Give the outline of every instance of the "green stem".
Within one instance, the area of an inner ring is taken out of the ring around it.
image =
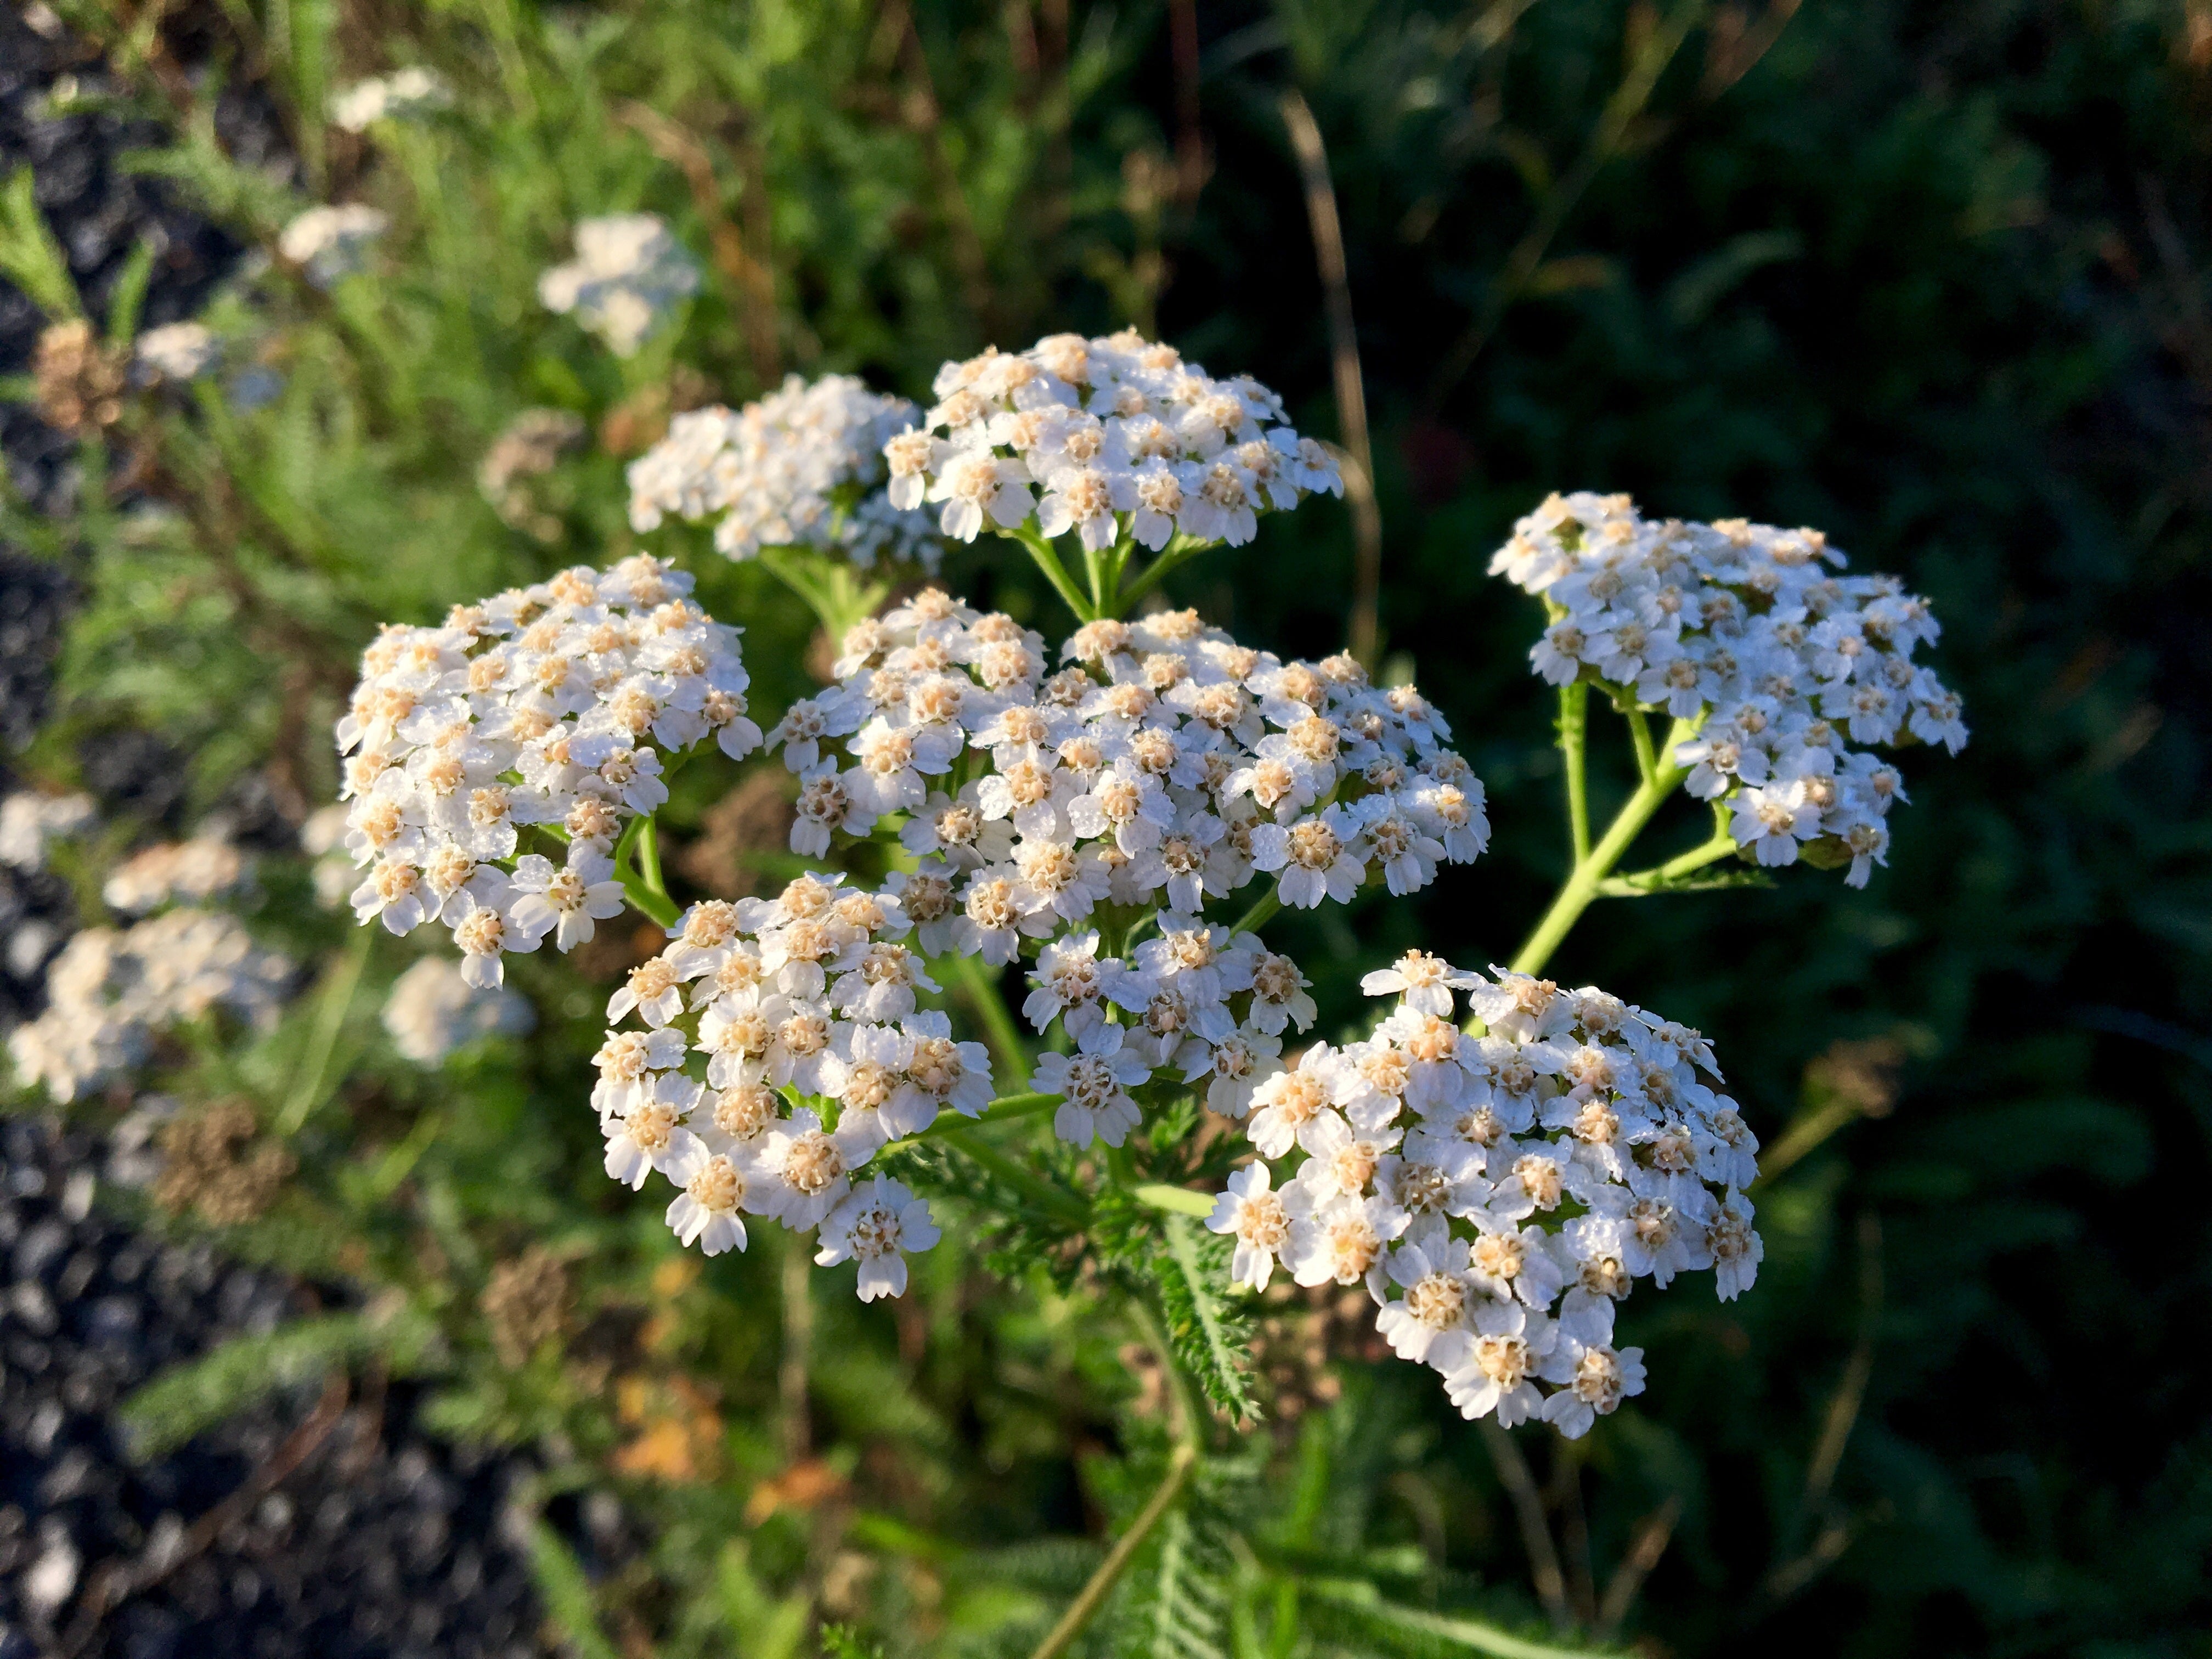
[[[1096,620],[1098,611],[1086,602],[1054,549],[1041,532],[1026,521],[1003,532],[1023,544],[1036,563],[1080,622]]]
[[[961,1125],[939,1132],[938,1138],[1014,1188],[1054,1218],[1077,1228],[1089,1224],[1090,1207],[1075,1195],[1044,1180],[976,1134],[970,1125]]]
[[[1213,1196],[1182,1188],[1161,1184],[1147,1184],[1132,1188],[1131,1195],[1139,1202],[1152,1207],[1202,1218],[1212,1215],[1217,1201]]]
[[[1625,804],[1588,857],[1579,860],[1547,912],[1511,962],[1512,971],[1533,975],[1540,971],[1587,908],[1599,895],[1600,887],[1630,846],[1688,773],[1669,761],[1655,763],[1655,770]],[[1666,744],[1668,756],[1696,729],[1692,723],[1677,720]]]
[[[1256,902],[1230,927],[1232,939],[1237,934],[1253,933],[1278,914],[1281,908],[1280,886],[1279,883]]]
[[[1640,777],[1648,784],[1657,775],[1657,762],[1655,755],[1648,717],[1641,708],[1630,708],[1625,711],[1629,724]]]
[[[1127,588],[1121,589],[1115,596],[1115,615],[1126,614],[1129,608],[1158,585],[1165,575],[1215,544],[1194,539],[1186,542],[1179,534]]]
[[[950,957],[951,972],[985,1027],[987,1040],[1000,1061],[1014,1074],[1004,1080],[1026,1082],[1031,1068],[1028,1045],[995,984],[977,957],[957,955]]]
[[[1031,1659],[1060,1659],[1098,1611],[1149,1534],[1170,1510],[1188,1483],[1198,1460],[1197,1447],[1185,1440],[1172,1451],[1166,1476],[1121,1539],[1118,1540],[1065,1613],[1031,1655]]]
[[[1636,896],[1664,890],[1668,884],[1739,850],[1733,835],[1723,831],[1696,848],[1655,867],[1607,879],[1601,884],[1600,896]]]
[[[664,887],[659,854],[655,819],[650,815],[642,815],[632,822],[616,847],[615,875],[624,889],[626,899],[664,929],[674,928],[681,912]]]
[[[1572,854],[1577,865],[1587,860],[1591,850],[1587,792],[1586,749],[1589,685],[1578,679],[1560,689],[1558,723],[1558,743],[1563,757],[1565,775]]]

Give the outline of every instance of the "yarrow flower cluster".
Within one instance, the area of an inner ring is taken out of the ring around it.
[[[543,271],[538,286],[540,301],[550,312],[574,314],[580,325],[601,337],[617,356],[631,356],[678,303],[696,293],[701,282],[698,266],[657,215],[621,214],[582,220],[574,228],[575,258]]]
[[[378,121],[406,119],[452,106],[453,92],[443,78],[432,70],[418,65],[402,68],[387,76],[363,80],[331,96],[329,105],[331,122],[347,132],[362,133]]]
[[[985,526],[1015,527],[1034,512],[1046,537],[1076,532],[1086,550],[1106,549],[1124,534],[1157,553],[1176,537],[1238,545],[1253,539],[1260,514],[1291,508],[1315,490],[1342,494],[1342,477],[1328,450],[1287,425],[1279,397],[1249,376],[1216,380],[1171,348],[1127,331],[1102,339],[1056,334],[1016,355],[991,351],[940,368],[923,422],[886,443],[891,503],[904,509],[939,501],[943,533],[969,542]]]
[[[389,228],[388,216],[362,203],[310,207],[290,221],[281,234],[278,248],[284,258],[304,269],[309,281],[319,288],[329,288],[344,276],[358,270],[365,261],[368,247]]]
[[[605,1139],[607,1174],[636,1189],[656,1170],[680,1189],[665,1216],[679,1239],[711,1255],[746,1247],[745,1214],[769,1217],[794,1230],[818,1229],[819,1263],[858,1260],[860,1299],[903,1293],[908,1278],[903,1253],[928,1249],[939,1237],[927,1207],[896,1181],[858,1174],[890,1142],[927,1130],[943,1111],[976,1116],[993,1097],[991,1065],[982,1044],[955,1041],[945,1014],[918,1007],[917,994],[939,989],[925,970],[900,876],[876,892],[845,887],[842,875],[797,878],[775,900],[706,901],[685,912],[670,947],[635,969],[607,1006],[611,1028],[595,1059],[600,1077],[592,1097]]]
[[[1614,1310],[1639,1277],[1663,1288],[1676,1273],[1711,1267],[1723,1301],[1749,1289],[1763,1250],[1743,1189],[1755,1178],[1757,1143],[1720,1081],[1710,1046],[1699,1035],[1603,994],[1504,972],[1492,980],[1416,951],[1363,981],[1368,994],[1400,999],[1369,1038],[1339,1048],[1316,1042],[1252,1092],[1244,1129],[1260,1157],[1232,1176],[1207,1224],[1234,1239],[1236,1281],[1263,1289],[1279,1264],[1301,1285],[1364,1285],[1377,1304],[1376,1328],[1401,1357],[1433,1367],[1465,1417],[1494,1414],[1502,1426],[1539,1416],[1572,1438],[1644,1386],[1642,1351],[1613,1346]],[[1455,1021],[1455,993],[1463,993],[1486,1033],[1475,1036]]]
[[[447,959],[432,957],[416,962],[393,981],[380,1017],[398,1053],[418,1065],[436,1066],[468,1042],[493,1034],[523,1034],[533,1027],[536,1017],[529,1001],[508,987],[479,990],[465,980],[459,969]]]
[[[759,746],[762,733],[747,714],[738,629],[714,622],[688,599],[693,578],[638,555],[603,573],[580,568],[452,612],[441,627],[387,626],[364,654],[362,680],[336,730],[349,811],[344,846],[363,876],[351,900],[357,918],[401,935],[431,920],[446,922],[464,957],[463,976],[479,989],[502,983],[504,954],[532,951],[550,935],[562,951],[592,938],[596,923],[620,914],[624,902],[611,857],[626,823],[666,801],[663,755],[681,756],[710,739],[734,759]],[[522,851],[528,835],[555,854]]]
[[[893,506],[886,495],[884,446],[893,434],[911,427],[919,411],[904,399],[871,392],[854,376],[832,374],[811,383],[792,374],[778,391],[735,411],[718,406],[677,415],[665,438],[629,466],[630,523],[639,532],[653,531],[668,515],[695,522],[716,518],[715,545],[728,558],[745,560],[765,548],[804,546],[841,555],[864,569],[880,561],[916,562],[934,573],[943,549],[928,514]]]
[[[1846,881],[1858,887],[1887,856],[1889,806],[1905,799],[1899,769],[1857,745],[1942,744],[1954,754],[1967,740],[1960,700],[1912,655],[1941,631],[1927,604],[1891,575],[1839,576],[1846,560],[1820,533],[1726,520],[1710,525],[1644,520],[1626,495],[1555,495],[1521,521],[1490,568],[1547,601],[1554,619],[1530,654],[1536,673],[1556,685],[1591,676],[1701,727],[1674,753],[1692,794],[1729,806],[1731,836],[1764,866],[1790,865],[1803,854],[1822,864],[1850,864]]]
[[[244,927],[232,915],[194,908],[178,908],[123,930],[94,927],[75,934],[46,972],[48,1006],[41,1015],[9,1033],[9,1049],[20,1080],[65,1103],[144,1062],[155,1035],[221,1007],[258,1028],[272,1024],[294,969],[289,959],[256,945]]]

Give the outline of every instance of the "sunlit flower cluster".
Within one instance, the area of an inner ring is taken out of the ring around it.
[[[854,376],[832,374],[810,384],[789,375],[780,390],[736,411],[719,405],[676,416],[665,438],[629,466],[630,522],[641,532],[655,529],[667,515],[694,522],[714,518],[716,548],[732,560],[751,557],[763,548],[803,546],[840,554],[864,569],[881,561],[916,562],[934,572],[943,550],[930,514],[891,506],[885,491],[884,442],[912,424],[919,411],[904,399],[872,392]]]
[[[953,951],[1002,967],[1028,948],[1049,969],[1097,948],[1091,931],[1105,917],[1124,930],[1156,910],[1159,933],[1142,951],[1230,950],[1239,965],[1203,976],[1209,988],[1247,970],[1246,947],[1194,921],[1205,905],[1271,878],[1282,903],[1304,908],[1349,899],[1370,880],[1401,894],[1425,886],[1442,863],[1470,861],[1487,841],[1481,783],[1445,744],[1449,729],[1413,687],[1376,688],[1351,657],[1289,663],[1237,644],[1187,611],[1085,624],[1067,641],[1054,673],[1036,633],[930,590],[848,634],[835,687],[793,706],[769,735],[801,783],[792,849],[820,858],[840,835],[862,837],[891,823],[920,867],[907,878],[906,908],[926,951]],[[1179,1018],[1165,1004],[1146,1015],[1154,987],[1188,999],[1192,982],[1110,957],[1095,965],[1134,1016]],[[1117,1100],[1112,1111],[1063,1120],[1070,1139],[1119,1140],[1130,1121]],[[1072,1033],[1091,1052],[1123,1034],[1107,1020]],[[1197,1057],[1169,1042],[1153,1064],[1188,1066]],[[1037,1085],[1059,1093],[1055,1073]]]
[[[844,886],[842,875],[793,879],[775,900],[705,901],[685,912],[668,948],[635,969],[611,1001],[593,1101],[605,1139],[607,1174],[636,1189],[656,1170],[679,1189],[665,1216],[679,1239],[711,1255],[747,1244],[745,1215],[769,1217],[798,1231],[818,1228],[819,1262],[858,1260],[860,1298],[903,1293],[906,1252],[927,1249],[939,1236],[926,1208],[896,1182],[859,1174],[888,1143],[927,1131],[943,1111],[975,1116],[993,1098],[991,1063],[981,1044],[955,1041],[945,1014],[918,1006],[918,994],[940,988],[927,975],[905,901],[912,884],[897,875],[878,892]]]
[[[1300,437],[1285,421],[1280,398],[1249,377],[1216,380],[1170,347],[1127,331],[1098,339],[1056,334],[1016,355],[994,350],[940,368],[923,422],[886,444],[892,503],[903,508],[938,502],[944,534],[969,542],[983,528],[1018,526],[1033,512],[1048,538],[1074,532],[1086,549],[1106,549],[1124,535],[1157,552],[1179,535],[1203,543],[1251,541],[1260,514],[1294,507],[1309,492],[1343,490],[1336,462],[1317,441]]]
[[[357,919],[401,934],[435,920],[452,928],[468,983],[481,988],[501,983],[505,953],[533,951],[549,936],[562,951],[592,938],[595,924],[620,914],[623,901],[613,857],[627,823],[667,800],[664,756],[679,757],[710,739],[733,759],[757,747],[762,734],[747,715],[738,629],[714,622],[687,598],[693,579],[639,555],[600,573],[581,568],[453,611],[440,627],[388,626],[364,654],[362,680],[336,730],[349,809],[344,845],[362,876],[351,900]]]
[[[1338,1047],[1318,1042],[1254,1091],[1243,1127],[1261,1157],[1234,1175],[1207,1224],[1235,1239],[1234,1278],[1256,1291],[1280,1267],[1302,1285],[1365,1285],[1378,1305],[1376,1328],[1401,1357],[1434,1367],[1464,1416],[1495,1415],[1503,1426],[1540,1416],[1573,1437],[1644,1386],[1642,1351],[1613,1346],[1614,1310],[1640,1277],[1662,1289],[1676,1273],[1711,1267],[1723,1301],[1750,1287],[1763,1251],[1743,1190],[1755,1178],[1757,1143],[1719,1083],[1710,1045],[1694,1030],[1654,1018],[1612,996],[1503,972],[1492,980],[1416,951],[1363,981],[1369,994],[1400,999],[1369,1038]],[[1485,1035],[1471,1035],[1455,1020],[1455,993],[1463,993]]]
[[[123,930],[94,927],[75,934],[47,970],[47,1010],[9,1034],[9,1048],[19,1080],[65,1103],[103,1085],[146,1060],[156,1035],[219,1008],[258,1027],[273,1022],[294,968],[287,958],[256,945],[237,919],[217,912],[178,908]]]
[[[621,214],[581,220],[574,228],[575,258],[543,271],[538,286],[540,301],[550,312],[574,315],[580,325],[601,337],[617,356],[631,356],[678,303],[697,292],[701,276],[695,259],[678,243],[660,217],[647,214]]]
[[[526,1033],[536,1022],[531,1004],[511,988],[499,987],[480,991],[463,978],[460,969],[447,958],[432,957],[416,962],[393,981],[380,1017],[398,1053],[419,1065],[435,1066],[467,1043],[489,1035]]]
[[[1585,676],[1630,690],[1638,702],[1703,726],[1674,751],[1692,795],[1728,804],[1732,836],[1763,866],[1789,865],[1806,852],[1820,863],[1849,863],[1848,882],[1861,886],[1887,854],[1889,806],[1905,799],[1900,771],[1868,749],[1921,741],[1957,751],[1967,740],[1960,700],[1912,654],[1940,633],[1928,604],[1891,575],[1841,576],[1845,560],[1820,533],[1726,520],[1711,525],[1644,520],[1626,495],[1553,495],[1520,523],[1490,568],[1547,601],[1554,618],[1530,654],[1537,673],[1556,685]]]
[[[325,289],[362,267],[368,246],[386,232],[390,221],[385,213],[361,203],[336,205],[319,204],[303,211],[287,224],[279,238],[279,250],[284,258],[303,269],[310,283]]]

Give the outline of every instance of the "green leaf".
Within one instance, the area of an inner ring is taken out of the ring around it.
[[[599,1626],[595,1592],[580,1562],[551,1527],[541,1520],[532,1522],[530,1537],[532,1568],[550,1619],[566,1637],[580,1659],[620,1659],[620,1655]]]
[[[0,187],[0,273],[22,289],[52,321],[82,316],[82,303],[62,251],[36,205],[34,173],[27,166],[14,172]]]
[[[421,1369],[435,1334],[428,1317],[406,1306],[303,1318],[270,1333],[235,1338],[195,1360],[167,1369],[136,1391],[120,1407],[131,1454],[141,1460],[160,1456],[247,1407],[281,1391],[319,1381],[331,1367],[379,1354],[399,1374]]]
[[[1338,1631],[1375,1644],[1370,1650],[1407,1656],[1431,1656],[1475,1652],[1502,1659],[1596,1659],[1612,1650],[1595,1647],[1565,1647],[1524,1638],[1486,1622],[1403,1606],[1363,1581],[1312,1579],[1299,1581],[1299,1589],[1308,1606],[1307,1622],[1322,1634]]]
[[[117,279],[108,308],[107,333],[111,343],[126,346],[137,332],[137,323],[155,260],[155,250],[150,241],[142,237],[135,245]]]
[[[1150,1261],[1166,1334],[1177,1358],[1213,1404],[1236,1422],[1256,1418],[1259,1407],[1250,1389],[1249,1371],[1249,1315],[1221,1293],[1228,1281],[1233,1246],[1227,1237],[1202,1231],[1189,1216],[1172,1212],[1161,1218],[1165,1249]]]

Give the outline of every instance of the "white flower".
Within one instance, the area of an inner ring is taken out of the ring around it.
[[[205,325],[194,321],[184,321],[155,327],[138,336],[133,345],[133,365],[142,377],[182,384],[197,379],[215,365],[221,355],[221,343]]]
[[[1039,1057],[1030,1084],[1040,1093],[1064,1097],[1053,1119],[1055,1135],[1080,1148],[1097,1139],[1118,1148],[1141,1121],[1139,1107],[1127,1091],[1149,1079],[1151,1068],[1135,1049],[1125,1047],[1123,1027],[1106,1024],[1094,1029],[1085,1040],[1085,1048],[1073,1056],[1049,1052]]]
[[[581,325],[602,337],[618,356],[631,356],[676,306],[698,290],[699,267],[656,215],[619,214],[581,220],[574,228],[575,259],[544,270],[538,283],[540,301],[550,312],[574,314]]]
[[[386,215],[363,204],[312,206],[289,222],[279,238],[279,250],[284,258],[303,268],[309,281],[319,288],[327,288],[362,266],[368,245],[382,235],[390,224]]]
[[[348,132],[361,133],[380,120],[400,120],[452,106],[452,89],[436,72],[418,65],[404,67],[386,76],[368,78],[331,95],[329,110],[332,123]]]
[[[0,799],[0,863],[33,872],[44,867],[46,847],[52,842],[76,836],[93,822],[95,810],[90,798],[81,794],[53,798],[21,790]]]
[[[1206,1224],[1212,1231],[1234,1236],[1237,1242],[1232,1259],[1231,1283],[1257,1291],[1266,1289],[1278,1256],[1288,1256],[1294,1249],[1294,1236],[1311,1214],[1311,1200],[1305,1189],[1294,1183],[1278,1193],[1270,1190],[1270,1175],[1266,1164],[1255,1162],[1231,1175]]]
[[[470,985],[450,959],[428,957],[414,963],[395,980],[386,1000],[380,1018],[398,1054],[418,1065],[436,1066],[461,1047],[482,1036],[495,1034],[513,1035],[529,1031],[536,1019],[529,1002],[509,988],[479,991]]]
[[[1474,1334],[1463,1358],[1443,1372],[1447,1395],[1469,1419],[1494,1413],[1500,1427],[1510,1427],[1542,1411],[1544,1399],[1534,1382],[1558,1335],[1553,1322],[1516,1304],[1487,1302],[1476,1308],[1473,1320]]]
[[[511,882],[518,897],[509,910],[515,927],[539,936],[552,932],[558,949],[565,952],[593,938],[596,922],[621,915],[625,904],[622,884],[610,878],[612,861],[587,853],[564,866],[556,866],[542,856],[532,854],[518,860]]]
[[[606,1174],[635,1190],[641,1188],[648,1173],[656,1169],[665,1174],[687,1165],[698,1139],[683,1123],[701,1097],[700,1085],[676,1073],[658,1078],[650,1090],[639,1092],[620,1113],[602,1126],[607,1141],[604,1163]]]
[[[927,1250],[941,1237],[926,1202],[917,1199],[899,1182],[878,1175],[866,1187],[854,1190],[822,1224],[823,1243],[814,1260],[824,1267],[851,1259],[859,1262],[858,1295],[864,1303],[882,1296],[902,1297],[909,1279],[904,1252]]]
[[[748,1237],[739,1211],[759,1205],[755,1191],[759,1175],[750,1155],[736,1149],[717,1152],[694,1135],[665,1165],[664,1173],[682,1189],[667,1208],[665,1220],[684,1245],[697,1244],[708,1257],[732,1249],[745,1249]]]
[[[1453,1010],[1453,990],[1471,988],[1482,982],[1479,975],[1461,972],[1441,958],[1417,950],[1408,950],[1392,967],[1367,973],[1361,981],[1362,992],[1369,996],[1402,995],[1405,1006],[1431,1016],[1448,1017]]]

